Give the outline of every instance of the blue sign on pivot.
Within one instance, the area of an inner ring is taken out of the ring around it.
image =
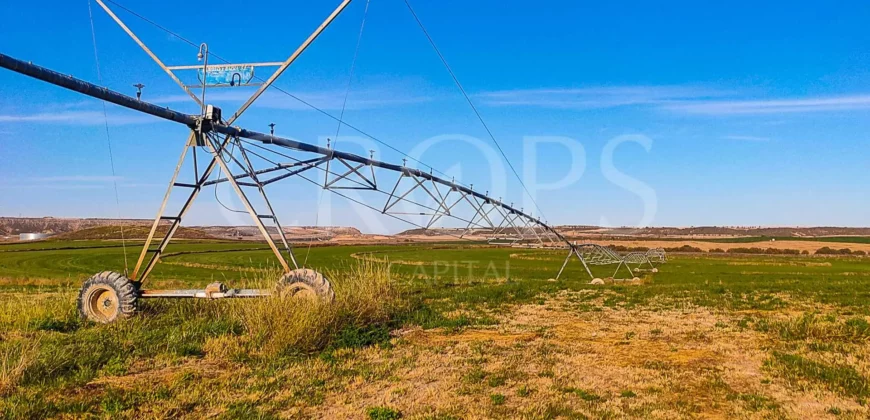
[[[227,66],[209,66],[203,77],[203,69],[198,69],[198,73],[200,80],[207,86],[234,86],[247,85],[253,79],[254,73],[254,66],[239,66],[229,65]]]

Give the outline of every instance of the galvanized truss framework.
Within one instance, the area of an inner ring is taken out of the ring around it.
[[[648,250],[646,254],[651,264],[652,263],[657,263],[662,264],[667,262],[667,256],[665,250],[662,248],[654,248],[649,250]]]
[[[406,166],[396,167],[369,159],[368,163],[351,164],[352,160],[336,156],[337,151],[327,149],[324,157],[302,160],[289,154],[266,148],[249,141],[241,141],[238,146],[274,166],[257,172],[266,173],[286,171],[303,163],[304,168],[283,174],[265,182],[300,174],[307,169],[317,169],[324,172],[325,183],[320,184],[310,178],[304,178],[328,190],[349,189],[374,191],[382,195],[383,204],[370,203],[360,203],[383,214],[405,221],[423,229],[429,229],[445,216],[465,223],[465,229],[457,237],[462,238],[472,230],[482,230],[494,235],[511,235],[543,245],[556,245],[561,243],[557,237],[539,225],[537,220],[512,207],[487,197],[481,199],[479,194],[464,188],[452,181],[448,181]],[[380,189],[375,181],[378,177],[376,169],[399,174],[389,189]],[[348,170],[343,173],[334,172],[327,167],[332,160],[339,160]],[[296,160],[291,163],[278,163],[277,158]],[[410,216],[421,217],[420,223],[407,220]],[[340,181],[345,181],[348,185],[340,187],[335,185]],[[226,177],[210,183],[226,182]],[[235,177],[247,177],[244,173]]]
[[[228,120],[207,116],[205,103],[175,76],[173,70],[195,66],[167,66],[100,0],[95,0],[109,15],[204,111],[202,115],[189,115],[158,106],[28,63],[0,54],[0,66],[69,89],[125,107],[188,126],[191,130],[157,215],[130,279],[141,282],[146,279],[162,255],[192,204],[204,187],[225,183],[230,185],[286,272],[299,266],[282,227],[266,194],[265,187],[275,182],[296,176],[378,212],[428,230],[446,217],[461,221],[466,226],[456,237],[466,238],[469,233],[484,233],[492,240],[505,240],[569,249],[569,253],[557,276],[559,277],[572,256],[576,256],[592,278],[589,266],[619,262],[621,266],[627,262],[604,247],[572,244],[545,222],[519,209],[462,185],[407,166],[388,163],[333,149],[231,126],[317,37],[352,0],[344,0],[325,20]],[[371,205],[344,194],[341,190],[373,191],[385,196],[383,205]],[[171,216],[164,215],[170,196],[175,189],[186,189],[189,193],[181,208]],[[389,190],[379,189],[375,170],[399,175]],[[193,176],[190,182],[178,181],[187,157],[192,157]],[[150,247],[162,222],[169,222],[168,229],[155,249]],[[261,198],[259,211],[249,199],[245,191],[254,188]],[[202,169],[197,159],[198,148],[207,153],[208,162]],[[280,243],[276,244],[267,222],[272,224]],[[308,176],[312,170],[325,172],[321,178]],[[407,219],[411,216],[425,219],[421,224]],[[223,175],[210,179],[217,169]],[[265,162],[270,165],[264,169],[255,169]]]
[[[217,181],[230,184],[278,260],[284,271],[289,273],[290,269],[287,258],[296,269],[298,265],[283,229],[265,192],[264,186],[284,178],[276,177],[261,183],[259,176],[270,171],[256,171],[237,137],[226,135],[222,141],[204,131],[201,120],[196,126],[191,126],[192,131],[182,152],[163,201],[130,278],[141,283],[147,278],[179,227],[184,216],[203,188],[218,183],[207,181],[217,166],[227,177]],[[239,118],[324,30],[347,6],[351,0],[343,0],[315,31],[282,63],[251,63],[245,65],[256,66],[278,66],[276,70],[232,116],[225,124],[229,125]],[[203,91],[202,98],[197,97],[175,74],[174,70],[208,69],[207,45],[205,48],[205,62],[203,66],[166,66],[124,22],[101,0],[95,0],[100,6],[175,83],[205,111],[205,81],[201,81]],[[165,216],[167,203],[175,188],[191,189],[188,197],[178,212],[172,216]],[[193,183],[176,182],[187,155],[188,150],[192,150]],[[264,204],[266,212],[258,212],[241,187],[255,187]],[[197,146],[203,146],[211,156],[211,160],[200,175],[196,153]],[[162,220],[171,223],[156,249],[150,248]],[[285,166],[291,172],[283,177],[288,177],[310,169],[309,162]],[[270,221],[276,230],[287,257],[281,253],[264,221]],[[240,153],[241,161],[226,150],[227,146],[232,143]],[[242,174],[234,176],[228,165],[231,161],[242,169]],[[294,166],[301,166],[301,169],[290,170]]]
[[[125,107],[188,126],[192,131],[184,148],[157,217],[149,235],[148,242],[152,241],[161,221],[170,221],[170,227],[155,250],[143,247],[136,273],[149,253],[151,257],[138,281],[144,279],[159,259],[192,204],[204,187],[224,182],[231,185],[275,254],[283,262],[283,255],[264,224],[264,220],[274,222],[285,250],[295,266],[292,252],[265,194],[265,186],[284,178],[298,176],[323,186],[320,182],[305,177],[305,172],[317,169],[324,170],[327,162],[339,159],[357,170],[330,174],[338,178],[365,185],[367,189],[387,196],[382,207],[366,206],[393,217],[412,214],[429,216],[428,222],[418,227],[430,227],[440,218],[447,216],[467,224],[462,236],[472,229],[486,230],[493,235],[524,235],[542,245],[567,247],[586,265],[584,256],[560,234],[543,221],[512,206],[464,186],[417,169],[376,160],[349,153],[232,126],[200,116],[185,114],[152,104],[28,63],[0,54],[0,66],[69,89]],[[359,165],[368,166],[370,174],[377,169],[399,174],[399,178],[389,192],[377,188],[372,175],[371,185],[350,176],[364,173]],[[203,147],[211,157],[204,170],[194,163],[194,181],[189,184],[178,180],[182,165],[187,155],[197,153],[197,147]],[[176,188],[190,189],[190,193],[180,210],[173,216],[164,216],[169,195]],[[247,198],[242,188],[255,188],[266,204],[264,212],[258,212]],[[425,204],[410,199],[410,192],[419,189],[436,204]],[[395,210],[397,197],[405,204],[423,210],[414,212]],[[251,155],[274,165],[268,168],[256,170]],[[263,155],[262,151],[292,160],[288,162],[278,162]],[[217,179],[208,180],[217,167],[226,175]],[[456,209],[465,205],[472,216],[462,217]],[[293,157],[285,152],[314,154],[314,157]],[[231,145],[242,155],[241,159],[228,152]],[[290,268],[285,261],[282,266]]]
[[[650,260],[646,252],[634,252],[624,255],[623,259],[626,265],[631,264],[637,264],[636,270],[641,269],[644,264],[648,265],[650,269],[654,269],[655,267]]]
[[[230,183],[285,270],[290,268],[262,221],[267,220],[274,222],[282,245],[294,267],[298,267],[295,257],[272,207],[267,198],[264,187],[277,181],[295,176],[304,177],[303,173],[312,169],[324,171],[322,188],[329,190],[379,190],[374,165],[347,158],[328,150],[320,156],[302,160],[279,153],[283,157],[294,159],[294,162],[279,163],[257,154],[253,153],[276,166],[265,169],[255,170],[241,141],[228,135],[219,143],[210,137],[208,143],[194,131],[189,138],[159,212],[131,278],[141,281],[150,273],[180,224],[183,216],[203,187],[226,182]],[[464,190],[452,180],[448,183],[434,177],[430,171],[428,177],[403,165],[398,178],[380,210],[383,214],[406,221],[403,216],[429,216],[425,224],[410,223],[425,229],[431,228],[445,216],[466,222],[466,227],[458,238],[465,238],[468,233],[489,232],[489,241],[532,242],[548,246],[572,246],[564,238],[539,220],[489,197]],[[247,65],[278,66],[277,70],[225,124],[230,125],[274,82],[330,23],[347,7],[351,0],[343,0],[333,12],[284,63],[253,63]],[[202,86],[186,86],[173,71],[208,68],[207,46],[204,66],[166,66],[102,0],[95,0],[105,11],[169,77],[205,110],[205,92],[200,100],[189,88]],[[164,216],[166,204],[174,187],[194,189],[176,216]],[[189,147],[194,150],[195,183],[175,183]],[[201,178],[197,170],[195,140],[198,146],[207,145],[212,158]],[[265,203],[267,214],[260,214],[253,207],[241,187],[255,187]],[[148,249],[161,220],[169,220],[172,224],[156,249]],[[228,176],[215,180],[207,180],[216,164]],[[418,191],[425,192],[424,199],[435,204],[425,205],[409,199]],[[230,143],[241,155],[245,164],[239,163],[232,153],[225,152]],[[458,216],[466,203],[474,213],[469,219]],[[234,161],[241,170],[242,174],[233,174],[225,164]],[[142,275],[137,277],[140,267],[150,251],[151,256]],[[418,209],[395,210],[399,203]],[[398,188],[406,179],[411,181],[409,187]],[[338,172],[330,167],[333,160],[337,161]],[[272,177],[263,180],[260,176],[268,174]]]
[[[667,260],[665,249],[661,248],[654,248],[644,252],[633,252],[625,255],[624,258],[627,264],[636,264],[639,266],[635,269],[639,269],[645,265],[648,265],[652,270],[656,269],[655,263],[661,264],[665,263]]]
[[[627,264],[639,261],[637,256],[622,257],[608,248],[593,244],[573,245],[547,223],[512,206],[466,187],[419,170],[310,144],[247,130],[205,117],[185,114],[161,107],[31,64],[0,54],[0,66],[63,87],[122,106],[188,126],[191,131],[147,241],[151,243],[161,221],[170,221],[169,228],[156,249],[143,248],[133,276],[141,281],[148,276],[179,226],[190,206],[204,187],[226,182],[230,184],[284,268],[290,269],[263,220],[274,222],[282,246],[294,267],[299,267],[264,189],[267,185],[296,175],[329,190],[342,189],[336,183],[343,180],[358,185],[360,190],[376,191],[386,196],[383,206],[377,207],[361,203],[384,214],[399,218],[403,215],[428,216],[428,221],[418,227],[429,228],[445,216],[464,222],[467,226],[458,237],[463,237],[474,228],[487,231],[493,236],[512,235],[543,245],[567,248],[569,253],[559,271],[558,278],[572,256],[576,256],[592,278],[589,265],[617,264],[617,271],[624,265],[633,276]],[[164,216],[169,196],[174,188],[183,188],[191,191],[180,210],[173,216]],[[398,173],[398,178],[388,192],[377,187],[375,169]],[[189,150],[193,156],[193,182],[180,182],[178,178]],[[265,212],[258,212],[247,198],[243,188],[255,188],[265,204]],[[203,147],[211,158],[202,171],[196,159],[197,147]],[[667,259],[662,250],[651,250],[645,260],[663,262]],[[304,175],[314,168],[326,173],[323,184]],[[432,204],[423,204],[409,198],[414,191],[423,192]],[[325,168],[334,159],[348,169],[339,174]],[[251,155],[274,165],[264,169],[256,169]],[[415,212],[394,210],[399,202],[421,209]],[[278,162],[263,155],[267,152],[292,161]],[[149,252],[151,256],[141,276],[135,277]],[[316,156],[303,158],[292,157],[288,152],[308,153]],[[208,180],[217,167],[225,176]],[[239,158],[229,151],[230,146],[239,153]],[[458,211],[463,206],[470,217]]]
[[[618,264],[613,276],[614,278],[620,269],[624,264],[632,278],[634,275],[630,268],[625,263],[624,258],[610,248],[595,244],[571,244],[569,251],[556,278],[558,279],[572,256],[576,256],[583,264],[589,276],[595,278],[587,265],[605,265]]]
[[[623,256],[610,248],[596,244],[571,244],[569,252],[556,278],[558,279],[567,264],[572,256],[576,256],[582,262],[590,277],[594,277],[588,267],[588,265],[608,265],[617,264],[613,277],[618,273],[620,268],[624,266],[632,278],[634,274],[629,264],[637,264],[636,270],[640,269],[645,263],[652,269],[656,268],[653,262],[663,263],[667,260],[665,251],[661,248],[657,248],[651,249],[645,252],[632,252]]]

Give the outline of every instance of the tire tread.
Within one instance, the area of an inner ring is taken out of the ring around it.
[[[88,318],[85,310],[84,293],[91,287],[95,285],[100,285],[107,286],[113,289],[118,297],[119,309],[117,318],[128,318],[135,314],[139,309],[139,294],[137,285],[132,281],[122,274],[111,271],[103,271],[87,279],[83,284],[77,299],[77,307],[79,314],[83,317]]]
[[[282,276],[278,283],[278,288],[289,286],[295,283],[303,283],[314,289],[317,295],[330,301],[334,299],[335,294],[332,286],[329,280],[321,273],[311,269],[296,269]]]

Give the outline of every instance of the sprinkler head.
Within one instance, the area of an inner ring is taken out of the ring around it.
[[[137,100],[141,100],[142,88],[146,87],[145,86],[144,84],[138,83],[133,85],[133,86],[137,88],[136,97],[137,95]]]

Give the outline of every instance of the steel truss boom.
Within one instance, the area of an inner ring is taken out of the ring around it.
[[[300,151],[319,154],[329,159],[337,158],[345,161],[389,170],[444,186],[453,191],[461,192],[495,208],[506,216],[506,224],[512,225],[515,218],[521,218],[542,228],[566,244],[571,245],[567,239],[545,222],[510,205],[454,182],[417,169],[381,161],[345,152],[238,127],[212,122],[209,127],[211,131],[229,136],[247,139]],[[15,72],[127,108],[145,113],[160,118],[188,126],[195,131],[202,121],[200,116],[186,114],[140,100],[46,68],[19,60],[0,53],[0,66]],[[505,226],[497,226],[501,229]]]
[[[381,213],[425,229],[432,227],[437,220],[445,215],[468,224],[457,238],[462,238],[475,228],[489,229],[492,235],[515,234],[522,240],[527,236],[540,244],[567,248],[569,252],[555,279],[560,277],[569,260],[576,255],[588,275],[593,277],[587,261],[590,256],[581,251],[584,246],[572,243],[547,223],[513,206],[467,187],[423,171],[354,154],[229,125],[237,117],[238,111],[227,123],[208,115],[191,115],[155,105],[34,64],[25,62],[0,53],[0,67],[130,109],[187,126],[192,132],[185,150],[189,147],[196,153],[195,143],[208,147],[213,162],[200,174],[196,169],[196,184],[174,182],[186,154],[181,157],[170,187],[189,187],[193,191],[177,217],[162,217],[169,191],[133,273],[132,278],[142,282],[157,262],[190,204],[204,187],[224,182],[230,183],[287,273],[291,269],[263,224],[263,217],[272,220],[294,267],[298,267],[282,228],[262,188],[276,181],[293,176],[298,176],[325,189],[334,190],[346,189],[373,190],[389,196],[382,208],[376,208],[335,191],[338,195]],[[295,161],[291,163],[274,162],[251,150],[247,152],[274,165],[270,169],[254,170],[242,146],[243,141]],[[391,192],[378,189],[373,168],[380,168],[400,174]],[[257,187],[270,214],[258,214],[240,189],[244,187]],[[150,250],[148,246],[160,220],[172,220],[170,229],[156,250]],[[318,155],[312,159],[302,160],[259,146],[255,142]],[[390,210],[398,201],[403,201],[426,209],[432,212],[403,213]],[[408,195],[420,187],[436,204],[434,208],[410,200]],[[339,175],[319,166],[336,159],[349,170]],[[453,208],[461,202],[467,203],[473,212],[469,220],[452,213]],[[315,182],[301,174],[315,168],[326,172],[324,183]],[[431,216],[427,224],[415,224],[397,215]],[[215,161],[227,176],[210,181],[206,180],[215,167]],[[239,175],[233,174],[223,159],[230,159],[245,172]],[[243,163],[225,149],[232,143],[242,153]],[[147,252],[154,252],[141,276],[136,278]],[[261,181],[258,176],[282,170],[287,172]],[[359,187],[335,185],[341,179],[357,183]],[[405,178],[411,179],[411,187],[398,188]],[[366,165],[371,169],[371,179],[360,172]],[[224,135],[223,141],[216,138],[217,134]],[[447,198],[455,196],[451,205]],[[353,173],[359,180],[350,178]],[[336,177],[328,181],[330,174]]]

